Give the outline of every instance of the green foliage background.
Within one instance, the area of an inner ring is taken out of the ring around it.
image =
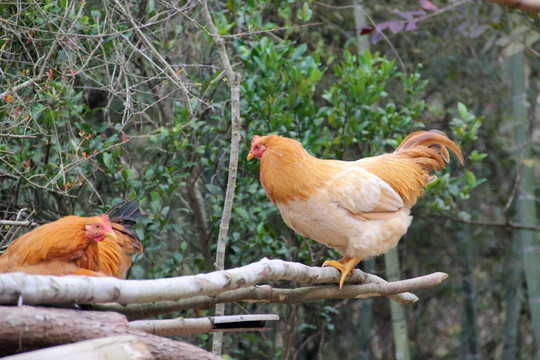
[[[399,246],[404,278],[441,270],[451,275],[442,287],[419,292],[421,301],[407,309],[409,332],[414,358],[456,359],[460,354],[461,284],[464,265],[456,239],[465,237],[476,260],[473,271],[479,314],[481,353],[488,359],[501,354],[505,281],[504,265],[510,240],[504,228],[465,227],[449,218],[499,218],[513,184],[516,152],[508,135],[512,125],[508,117],[509,91],[497,59],[512,49],[501,40],[520,23],[533,34],[538,19],[511,16],[506,10],[487,4],[467,4],[422,22],[416,31],[387,34],[406,67],[399,66],[387,42],[376,43],[371,52],[358,47],[352,10],[331,9],[309,2],[228,1],[212,5],[212,17],[223,35],[235,70],[242,74],[241,115],[244,120],[238,183],[228,241],[226,268],[238,267],[269,256],[316,266],[338,254],[292,232],[284,224],[258,182],[258,164],[244,162],[252,135],[275,133],[298,139],[315,156],[349,160],[393,150],[410,131],[426,128],[442,129],[461,146],[468,162],[462,170],[455,158],[413,210],[415,221]],[[46,222],[68,214],[90,215],[102,212],[121,199],[140,197],[143,213],[138,229],[146,251],[135,259],[130,278],[158,278],[212,271],[227,177],[230,140],[230,93],[215,44],[202,28],[204,21],[196,4],[168,4],[150,1],[135,1],[130,7],[107,1],[0,4],[3,32],[0,36],[1,92],[36,77],[35,85],[23,88],[11,98],[0,99],[0,218],[13,220],[21,208],[35,210],[34,221]],[[227,313],[276,312],[283,318],[275,332],[226,336],[225,352],[231,358],[355,359],[361,300],[315,302],[292,306],[232,304]],[[371,357],[378,359],[393,359],[388,301],[376,298],[371,333]],[[152,44],[188,87],[190,94],[186,97],[163,71],[156,54],[149,50],[126,17],[127,7]],[[519,358],[526,359],[535,351],[529,335],[530,320],[525,310],[521,317]],[[392,8],[407,6],[399,2],[384,1],[365,5],[366,11],[380,23],[391,16]],[[187,340],[205,347],[209,336],[191,336]],[[2,236],[13,238],[18,232],[5,226]],[[377,258],[375,271],[384,277],[384,264]],[[538,61],[530,70],[538,74]],[[420,5],[408,5],[412,11]]]

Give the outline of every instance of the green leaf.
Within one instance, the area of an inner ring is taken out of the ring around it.
[[[295,61],[302,56],[305,52],[307,48],[307,45],[304,43],[294,49],[291,56],[291,59]]]
[[[467,108],[463,103],[459,102],[457,106],[458,106],[458,111],[462,119],[466,119],[467,118],[469,113]]]
[[[112,156],[110,153],[105,152],[104,154],[103,152],[103,161],[106,167],[110,169],[114,168],[113,167],[113,163]]]
[[[466,170],[465,173],[467,180],[468,183],[472,185],[474,185],[476,183],[476,179],[475,174],[468,170]]]

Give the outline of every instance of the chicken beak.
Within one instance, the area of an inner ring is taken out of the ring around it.
[[[115,232],[111,228],[111,230],[105,233],[104,236],[104,237],[108,237],[114,240],[117,240],[117,236]]]
[[[247,161],[249,161],[255,156],[250,152],[247,157]]]

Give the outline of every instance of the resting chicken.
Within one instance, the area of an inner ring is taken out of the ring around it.
[[[91,217],[67,216],[53,222],[42,225],[14,240],[8,248],[0,257],[0,272],[23,272],[31,274],[56,275],[114,276],[120,278],[124,278],[131,264],[131,253],[142,251],[142,245],[133,227],[136,223],[139,212],[139,200],[135,200],[128,202],[122,202],[113,207],[107,214]]]
[[[440,131],[416,131],[409,135],[393,153],[353,161],[321,160],[310,155],[298,141],[276,135],[264,136],[253,136],[251,148],[247,159],[256,158],[260,160],[260,181],[270,200],[279,210],[285,223],[297,233],[335,249],[344,257],[340,260],[327,260],[322,266],[332,266],[341,271],[340,287],[361,260],[382,254],[395,247],[411,223],[410,209],[424,192],[423,188],[437,178],[432,172],[444,168],[449,159],[448,148],[456,154],[463,165],[464,161],[459,147]]]

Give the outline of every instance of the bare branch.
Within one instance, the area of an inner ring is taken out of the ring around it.
[[[507,214],[507,213],[514,201],[515,197],[518,192],[521,183],[521,179],[524,166],[523,167],[523,162],[525,154],[524,148],[522,148],[520,152],[520,157],[518,163],[518,167],[516,176],[512,190],[503,209],[503,214]]]
[[[0,134],[0,137],[9,138],[29,139],[34,139],[38,137],[34,135],[25,135],[7,134]]]
[[[48,74],[44,73],[43,73],[32,79],[30,79],[12,88],[1,93],[0,92],[0,97],[1,99],[5,99],[8,95],[14,94],[23,89],[36,84],[44,77]],[[18,137],[15,135],[8,134],[4,135],[0,135],[0,136],[4,137],[9,135],[9,137]]]
[[[516,229],[536,231],[540,231],[540,225],[528,225],[519,223],[509,220],[499,220],[477,219],[469,219],[448,215],[450,214],[443,213],[444,216],[451,220],[468,224],[475,225],[488,226],[507,227]]]
[[[128,10],[123,7],[119,0],[114,0],[118,6],[122,11],[127,19],[133,27],[133,29],[144,43],[145,45],[159,61],[168,73],[169,75],[169,79],[175,83],[182,91],[185,97],[188,108],[192,111],[190,99],[189,97],[192,96],[182,81],[177,74],[177,73],[155,48],[150,40],[146,36],[135,22],[132,17]]]
[[[15,226],[30,227],[34,227],[39,225],[35,222],[30,220],[22,221],[2,220],[0,220],[0,225],[5,226]]]
[[[261,261],[238,268],[203,274],[164,279],[148,280],[121,280],[114,278],[99,278],[76,276],[52,276],[28,275],[21,273],[10,273],[0,274],[0,304],[16,304],[21,300],[28,304],[92,304],[106,302],[116,302],[122,304],[137,304],[158,301],[171,301],[203,296],[216,296],[227,291],[248,287],[264,281],[289,280],[304,284],[337,283],[340,277],[339,271],[330,267],[311,267],[298,263],[264,259]],[[333,290],[317,290],[328,296],[346,295],[350,291],[356,298],[359,293],[353,292],[375,293],[386,296],[404,291],[403,283],[415,289],[437,283],[433,279],[445,280],[445,274],[430,275],[426,280],[406,280],[390,285],[378,277],[355,269],[352,275],[346,280],[347,284],[364,283],[363,290],[356,289],[340,292]],[[313,296],[310,290],[301,290],[311,294],[306,296]]]
[[[131,304],[124,306],[116,304],[93,304],[91,309],[103,311],[114,311],[122,313],[130,320],[146,318],[188,309],[210,309],[218,303],[226,303],[243,301],[251,303],[273,303],[290,304],[321,300],[334,299],[364,298],[380,296],[388,296],[393,300],[404,305],[412,304],[418,300],[415,295],[407,292],[437,285],[446,279],[448,274],[438,272],[416,278],[389,283],[370,274],[362,274],[368,276],[371,282],[361,285],[346,285],[341,289],[333,285],[327,286],[302,287],[294,289],[286,289],[274,288],[268,285],[254,286],[224,292],[216,296],[198,296],[177,301],[165,301],[142,304]]]
[[[324,23],[309,23],[311,24],[306,24],[295,26],[278,27],[270,29],[265,30],[253,31],[248,31],[237,33],[230,35],[221,35],[222,38],[238,38],[262,34],[270,34],[278,31],[295,30],[308,27],[319,26],[323,24]]]

